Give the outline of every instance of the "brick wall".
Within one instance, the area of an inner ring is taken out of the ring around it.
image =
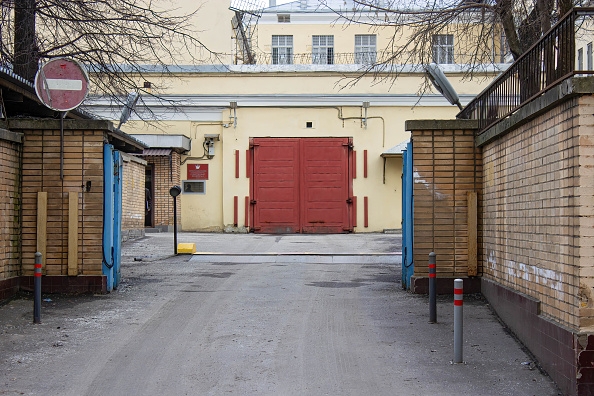
[[[408,121],[407,128],[411,133],[413,144],[414,200],[414,278],[428,277],[428,254],[433,251],[437,254],[437,278],[467,277],[481,273],[481,266],[472,253],[471,257],[474,262],[469,271],[469,255],[468,192],[476,193],[479,206],[477,210],[480,217],[482,173],[481,153],[474,143],[474,129],[452,129],[456,126],[470,125],[461,120],[447,123],[423,122]],[[477,236],[474,242],[478,245],[481,234],[479,219],[478,223],[470,224]]]
[[[172,230],[173,222],[173,199],[169,193],[170,188],[181,183],[180,168],[180,155],[172,151],[171,156],[147,156],[143,157],[153,169],[153,219],[155,228],[161,228],[167,230]],[[181,225],[181,199],[177,198],[177,203],[178,225]]]
[[[122,214],[122,237],[123,241],[138,238],[144,236],[145,214],[145,170],[147,162],[142,159],[133,156],[122,154],[123,162],[123,181]]]
[[[78,275],[102,275],[102,232],[103,210],[103,146],[106,133],[102,130],[91,130],[77,129],[78,123],[66,120],[64,134],[64,178],[60,179],[60,134],[58,121],[43,120],[43,129],[40,121],[10,121],[11,129],[19,130],[25,134],[23,153],[23,170],[22,275],[29,276],[33,274],[34,266],[34,255],[37,250],[37,201],[39,192],[47,192],[47,252],[44,258],[44,275],[68,275],[68,214],[69,192],[75,192],[78,196],[78,247],[77,270]],[[90,190],[86,191],[87,182],[90,182]]]
[[[0,229],[0,300],[12,295],[19,288],[16,281],[10,281],[11,278],[15,280],[20,274],[20,262],[21,250],[20,246],[21,198],[20,160],[22,149],[22,135],[4,130],[0,130],[0,175]]]
[[[591,202],[591,197],[580,197],[580,190],[591,192],[594,181],[587,168],[580,169],[580,164],[593,154],[592,147],[579,144],[586,139],[579,134],[585,130],[579,128],[580,116],[579,99],[572,98],[484,147],[484,244],[483,257],[485,277],[514,290],[537,299],[541,304],[541,312],[562,324],[574,329],[580,326],[580,298],[592,301],[590,290],[580,290],[580,260],[588,259],[580,254],[580,226],[580,221],[592,221],[592,214],[584,198]]]

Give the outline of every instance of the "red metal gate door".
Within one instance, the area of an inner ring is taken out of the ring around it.
[[[265,233],[300,233],[299,214],[299,158],[300,144],[299,139],[273,138],[254,138],[253,143],[253,172],[252,201],[254,225],[254,231]]]
[[[351,231],[349,211],[350,176],[349,171],[349,151],[350,147],[348,138],[309,138],[301,140],[301,228],[303,233],[339,233]]]

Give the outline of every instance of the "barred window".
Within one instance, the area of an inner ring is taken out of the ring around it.
[[[439,64],[454,64],[454,35],[433,35],[432,40],[433,62]]]
[[[312,38],[312,64],[334,64],[334,35],[324,35],[318,36],[314,35]]]
[[[272,35],[272,64],[293,64],[293,35]]]
[[[377,51],[376,46],[376,35],[355,35],[355,64],[372,64],[376,62]]]

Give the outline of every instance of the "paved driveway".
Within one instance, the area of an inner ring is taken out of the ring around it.
[[[398,235],[284,236],[180,234],[180,242],[197,242],[201,250],[228,254],[170,257],[171,235],[156,234],[125,246],[123,282],[118,291],[105,296],[45,296],[42,325],[32,325],[32,303],[27,295],[0,308],[0,394],[65,395],[504,395],[557,395],[557,390],[502,327],[481,298],[467,296],[465,304],[465,364],[452,365],[452,298],[444,297],[438,300],[438,324],[428,324],[427,297],[409,294],[401,289],[399,266],[389,261],[398,247]],[[331,257],[331,260],[309,260],[289,253],[310,252],[310,257]]]

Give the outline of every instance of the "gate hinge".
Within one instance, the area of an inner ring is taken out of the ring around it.
[[[348,149],[353,149],[354,147],[354,146],[353,142],[349,142],[347,143],[343,143],[343,146],[347,146],[350,148]]]
[[[255,200],[250,200],[250,204],[253,205],[254,205],[258,202]]]
[[[352,204],[353,202],[352,198],[348,198],[346,201],[347,204]]]

